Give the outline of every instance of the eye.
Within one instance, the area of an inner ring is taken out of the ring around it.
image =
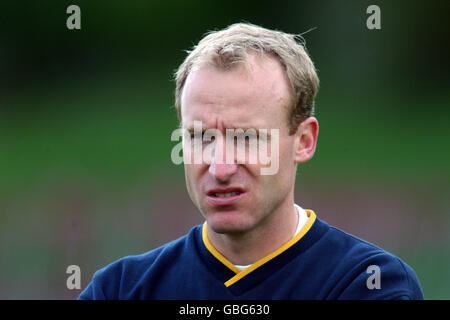
[[[214,142],[215,141],[215,137],[214,135],[210,136],[211,135],[206,135],[204,131],[202,134],[196,134],[192,132],[190,134],[190,138],[191,144],[196,144],[196,143],[204,145],[207,145]]]
[[[212,143],[215,141],[215,136],[213,135],[208,134],[204,132],[202,135],[202,144],[205,145]]]
[[[248,143],[256,141],[258,139],[258,135],[255,133],[256,134],[251,133],[253,134],[249,134],[245,135],[245,142]]]
[[[193,133],[195,132],[189,132],[188,136],[191,138],[189,140],[191,144],[198,143],[200,142],[201,144],[202,139],[202,135],[197,135]]]

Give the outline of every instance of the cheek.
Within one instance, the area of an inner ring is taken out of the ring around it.
[[[193,202],[195,202],[195,193],[196,195],[195,188],[196,184],[195,173],[195,169],[193,165],[185,165],[184,170],[185,168],[185,177],[187,190]]]
[[[184,167],[185,171],[185,177],[187,190],[193,202],[196,204],[198,203],[198,195],[201,190],[201,175],[202,173],[205,169],[203,165],[187,164],[186,163]]]
[[[273,161],[277,161],[278,165],[278,171],[273,175],[261,176],[269,181],[271,186],[278,186],[279,190],[285,189],[289,189],[292,187],[295,177],[294,149],[294,140],[289,137],[280,137],[278,148],[278,155],[274,154],[271,155]]]

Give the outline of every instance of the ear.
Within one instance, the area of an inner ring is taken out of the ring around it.
[[[318,137],[319,127],[317,119],[314,117],[310,117],[299,124],[296,134],[295,132],[295,139],[294,162],[297,163],[303,163],[309,160],[313,157],[316,147]]]

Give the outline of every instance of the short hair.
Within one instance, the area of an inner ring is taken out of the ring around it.
[[[253,51],[261,55],[271,55],[276,57],[284,68],[291,88],[292,101],[288,117],[290,134],[295,133],[299,124],[304,120],[314,114],[314,99],[319,87],[319,80],[313,63],[305,50],[305,41],[301,36],[268,29],[248,23],[236,23],[222,30],[209,32],[191,51],[187,51],[188,55],[175,73],[176,88],[175,93],[175,106],[180,122],[181,120],[181,98],[184,85],[189,74],[193,69],[208,64],[223,68],[231,68],[237,63],[248,64],[248,52]]]

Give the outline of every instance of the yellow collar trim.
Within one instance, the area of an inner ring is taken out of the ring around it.
[[[239,273],[241,270],[237,268],[234,264],[229,261],[218,251],[215,248],[211,243],[207,235],[207,225],[206,220],[203,225],[202,232],[202,238],[204,243],[206,247],[215,258],[216,258],[235,273]]]
[[[308,219],[306,223],[297,235],[279,248],[266,256],[257,261],[242,271],[236,267],[229,261],[219,252],[216,250],[209,240],[207,233],[207,226],[206,222],[203,224],[202,233],[203,242],[210,253],[231,270],[237,274],[224,283],[227,288],[238,281],[248,274],[285,251],[301,239],[309,230],[312,226],[316,219],[314,211],[307,209],[306,212],[308,216]]]

